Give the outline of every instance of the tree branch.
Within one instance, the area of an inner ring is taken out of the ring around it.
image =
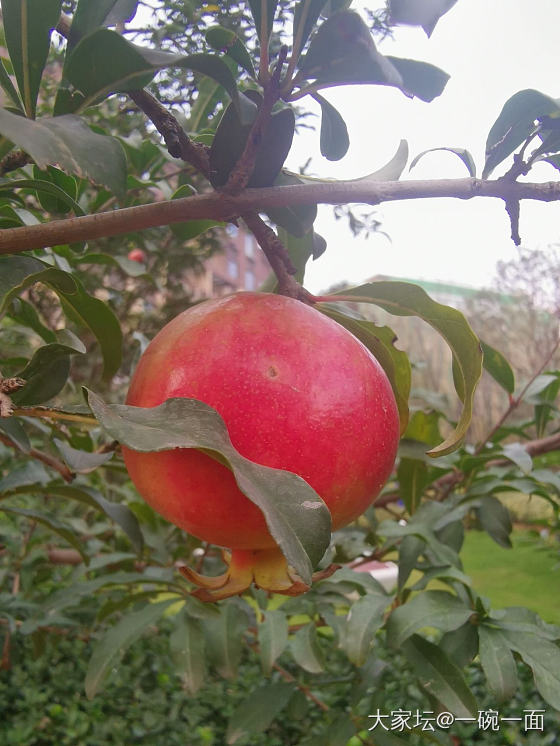
[[[41,462],[59,472],[59,473],[66,482],[72,482],[76,475],[70,470],[68,466],[51,455],[38,450],[32,447],[29,451],[24,454]],[[20,450],[16,444],[9,438],[0,434],[0,442],[6,446],[11,447],[19,451]]]
[[[142,111],[147,115],[163,138],[170,154],[174,157],[179,158],[195,167],[198,171],[208,178],[210,174],[209,155],[209,150],[206,146],[199,143],[195,143],[190,139],[174,116],[153,96],[146,90],[129,91],[129,96]]]
[[[266,210],[271,207],[286,207],[301,204],[323,204],[362,203],[374,205],[394,201],[435,198],[454,198],[466,200],[476,197],[507,199],[530,199],[547,202],[560,201],[560,182],[532,183],[505,182],[501,180],[485,181],[471,178],[461,179],[427,180],[387,182],[359,181],[321,182],[307,184],[248,189],[235,196],[212,192],[174,200],[126,208],[34,225],[24,226],[0,231],[0,254],[10,254],[33,249],[117,235],[193,219],[210,219],[231,221],[246,213]]]

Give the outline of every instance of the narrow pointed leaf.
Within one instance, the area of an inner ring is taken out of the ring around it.
[[[259,465],[241,456],[232,445],[224,422],[216,411],[204,403],[194,399],[170,399],[157,407],[143,408],[124,405],[108,405],[96,394],[88,391],[88,402],[98,420],[111,436],[132,449],[143,452],[165,450],[173,448],[197,448],[214,453],[229,465],[242,492],[261,509],[271,533],[289,562],[306,583],[310,584],[312,571],[327,549],[330,538],[330,513],[321,499],[303,479],[292,473]]]
[[[203,628],[206,641],[206,648],[208,652],[208,660],[219,675],[226,679],[232,680],[236,678],[244,646],[243,633],[248,625],[248,619],[246,615],[238,606],[231,602],[220,605],[220,615],[216,617],[210,617],[205,620]]]
[[[27,406],[41,404],[55,396],[59,393],[65,384],[69,374],[70,366],[70,356],[85,353],[85,347],[80,343],[81,347],[77,348],[55,342],[38,348],[29,362],[17,375],[26,381],[26,385],[12,396],[12,400],[20,406]]]
[[[509,700],[513,697],[518,686],[517,667],[509,645],[500,630],[483,624],[478,627],[480,661],[490,689],[499,703]]]
[[[266,730],[287,704],[294,691],[294,685],[283,682],[266,685],[253,691],[250,695],[235,711],[230,718],[226,734],[226,743],[230,745],[235,744],[240,740]]]
[[[29,439],[25,431],[18,418],[14,417],[3,418],[0,418],[0,430],[16,445],[18,449],[24,453],[29,453],[31,446]]]
[[[269,208],[267,213],[271,220],[277,225],[282,227],[292,235],[298,237],[302,237],[310,231],[317,216],[317,205],[302,204],[283,208]],[[280,186],[305,183],[296,175],[282,170],[277,176],[274,181],[274,186]]]
[[[406,656],[413,666],[422,686],[446,708],[457,717],[471,717],[477,715],[478,708],[477,703],[459,668],[452,663],[438,646],[417,635],[415,635],[403,644],[403,651]]]
[[[476,166],[473,158],[469,151],[463,148],[441,147],[431,148],[420,153],[413,159],[408,170],[412,170],[422,157],[428,153],[442,151],[450,152],[458,156],[465,165],[470,176],[474,178],[476,175]]]
[[[59,19],[63,0],[2,0],[2,18],[6,43],[27,117],[34,118],[40,83],[50,47],[50,36]]]
[[[206,670],[205,657],[205,645],[204,636],[199,621],[185,615],[179,615],[176,619],[174,629],[170,637],[170,646],[176,668],[180,674],[182,682],[190,696],[194,696],[203,684]]]
[[[505,506],[496,498],[488,494],[482,499],[476,512],[482,527],[496,543],[505,548],[512,548],[510,536],[513,529],[509,512]]]
[[[499,351],[492,347],[482,340],[480,340],[483,353],[483,364],[484,368],[503,389],[510,394],[513,394],[515,390],[515,378],[514,373],[508,361]]]
[[[4,311],[10,301],[35,282],[41,282],[54,285],[63,292],[73,292],[76,286],[72,277],[63,271],[50,267],[41,261],[32,257],[19,255],[20,256],[0,256],[0,314]]]
[[[345,298],[351,298],[358,302],[374,303],[390,313],[400,316],[419,316],[440,333],[450,347],[456,362],[460,386],[456,387],[463,404],[462,412],[454,432],[441,444],[428,452],[430,456],[446,455],[456,449],[464,437],[471,420],[474,393],[482,372],[482,353],[479,341],[462,313],[453,308],[435,302],[418,286],[402,282],[374,282],[342,292]]]
[[[247,0],[253,17],[258,38],[260,43],[268,47],[271,32],[273,27],[274,17],[276,12],[277,0]]]
[[[321,13],[328,0],[299,0],[294,10],[293,33],[293,49],[298,52],[301,52]]]
[[[504,105],[498,117],[491,128],[486,141],[486,161],[481,178],[487,178],[494,169],[498,165],[529,137],[535,128],[535,121],[542,117],[558,112],[560,107],[556,100],[534,89],[525,89],[514,94]]]
[[[320,104],[322,113],[321,121],[320,140],[320,146],[321,154],[329,160],[334,161],[340,160],[347,153],[349,146],[349,140],[348,131],[344,120],[335,107],[330,104],[322,95],[316,94],[312,97]]]
[[[325,658],[319,642],[314,624],[308,624],[298,630],[291,639],[290,644],[290,649],[297,664],[302,668],[310,673],[322,673],[325,669]]]
[[[418,98],[426,102],[431,102],[435,98],[442,94],[449,79],[450,75],[437,66],[421,61],[390,56],[385,58],[398,72],[402,81],[401,88],[405,94]]]
[[[213,78],[225,88],[239,111],[240,103],[235,77],[226,63],[216,55],[201,53],[189,55],[173,54],[132,44],[116,32],[106,29],[98,29],[81,40],[76,46],[65,64],[64,75],[74,90],[60,88],[55,105],[55,114],[66,114],[82,110],[113,93],[122,92],[143,88],[150,82],[158,70],[169,67],[182,67]]]
[[[100,27],[107,26],[130,20],[135,14],[138,0],[97,0],[93,2],[89,0],[80,0],[72,19],[72,23],[68,40],[68,51],[71,51],[81,38]]]
[[[12,104],[21,114],[25,115],[25,112],[23,108],[23,104],[19,96],[18,92],[13,84],[9,74],[8,74],[4,60],[0,58],[0,85],[10,100]]]
[[[411,635],[424,627],[434,627],[445,632],[458,628],[468,620],[474,612],[459,599],[459,598],[445,591],[425,591],[394,610],[389,618],[387,625],[387,638],[390,645],[395,648],[399,648]]]
[[[85,552],[83,542],[73,531],[70,527],[51,515],[41,513],[37,511],[33,510],[8,506],[3,503],[0,509],[6,512],[24,517],[43,525],[63,539],[79,552],[83,559],[85,564],[89,564],[89,558]]]
[[[206,40],[213,49],[226,53],[246,71],[251,77],[255,79],[256,75],[252,59],[247,49],[235,32],[229,29],[219,26],[213,26],[206,31]]]
[[[67,465],[76,473],[89,473],[110,460],[113,456],[113,452],[104,453],[100,453],[84,451],[73,448],[67,443],[55,437],[54,442]]]
[[[283,652],[287,645],[288,641],[288,622],[285,614],[280,610],[272,610],[264,612],[264,620],[258,625],[258,637],[261,662],[264,674],[269,675],[276,660]]]
[[[31,155],[40,169],[55,163],[64,170],[106,186],[118,196],[124,195],[126,188],[126,161],[123,149],[119,142],[114,138],[93,132],[79,116],[69,115],[41,119],[34,121],[23,118],[0,108],[0,133]]]
[[[100,689],[104,679],[114,665],[117,659],[144,631],[147,627],[157,622],[169,606],[176,602],[176,598],[153,604],[148,603],[143,609],[125,616],[118,624],[111,628],[107,634],[96,644],[89,663],[85,681],[85,689],[88,699],[92,699]]]
[[[363,665],[368,657],[375,634],[381,627],[384,621],[384,612],[392,600],[391,596],[380,594],[367,594],[351,605],[347,620],[347,629],[345,637],[345,650],[350,661],[357,666]]]
[[[554,643],[536,634],[525,633],[503,630],[502,633],[511,649],[518,653],[532,669],[537,689],[543,698],[555,709],[560,710],[560,648]]]
[[[389,5],[389,24],[419,26],[423,28],[428,37],[430,37],[440,17],[453,7],[457,0],[390,0]]]

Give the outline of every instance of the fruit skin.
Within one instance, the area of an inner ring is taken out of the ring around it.
[[[160,331],[144,352],[132,379],[126,404],[151,408],[172,397],[194,397],[214,407],[225,421],[232,443],[242,455],[260,464],[291,471],[303,477],[325,501],[331,512],[334,530],[357,518],[371,503],[392,471],[399,437],[399,419],[391,386],[379,363],[360,342],[344,328],[311,307],[285,296],[247,292],[201,303],[180,314]],[[141,453],[122,447],[127,469],[140,494],[153,508],[177,526],[208,542],[237,549],[262,549],[277,546],[268,531],[262,512],[238,489],[231,471],[207,454],[188,449]]]
[[[140,263],[146,263],[146,255],[144,251],[138,248],[131,250],[127,255],[129,260],[134,261]]]

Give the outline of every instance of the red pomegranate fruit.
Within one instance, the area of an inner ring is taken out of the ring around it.
[[[152,408],[173,397],[196,398],[216,409],[226,424],[233,445],[245,457],[262,465],[290,471],[302,477],[321,496],[331,512],[333,530],[345,525],[362,514],[378,494],[393,468],[399,437],[399,418],[391,385],[379,363],[353,335],[330,318],[302,302],[279,295],[245,292],[197,304],[175,318],[159,332],[142,355],[131,382],[126,404]],[[228,572],[217,578],[206,578],[185,567],[184,574],[202,588],[196,595],[210,601],[244,591],[251,583],[279,592],[295,594],[308,589],[289,567],[268,530],[262,512],[239,489],[230,470],[208,455],[195,449],[179,449],[157,452],[138,452],[123,447],[126,469],[141,495],[162,516],[200,539],[233,549]]]
[[[129,260],[134,261],[140,263],[146,263],[146,255],[144,251],[138,248],[130,250],[127,256]]]

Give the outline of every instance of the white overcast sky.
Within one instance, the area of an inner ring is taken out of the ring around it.
[[[356,86],[326,90],[325,95],[339,110],[347,122],[352,145],[344,159],[336,164],[323,159],[319,150],[319,133],[304,130],[296,137],[287,164],[294,172],[312,156],[310,174],[332,178],[356,178],[376,171],[393,157],[402,138],[408,141],[411,158],[429,148],[444,146],[467,148],[474,157],[480,177],[487,134],[506,100],[520,89],[535,88],[552,97],[560,97],[559,68],[560,0],[461,0],[441,19],[429,40],[421,28],[396,27],[393,40],[389,39],[378,45],[382,53],[428,61],[452,75],[442,95],[429,104],[409,99],[396,89],[379,86]],[[305,284],[314,293],[343,280],[356,284],[376,274],[484,287],[491,285],[497,260],[514,258],[517,252],[510,238],[510,226],[501,200],[480,199],[472,200],[420,200],[390,203],[376,207],[376,214],[389,238],[377,233],[366,240],[353,238],[346,221],[334,221],[332,207],[321,206],[315,229],[328,240],[327,252],[316,262],[309,262]],[[560,203],[526,202],[522,202],[520,228],[524,247],[541,249],[560,240]],[[463,163],[451,153],[432,153],[425,156],[411,173],[403,172],[405,179],[454,178],[468,176]],[[529,180],[544,181],[557,179],[558,171],[543,163],[531,172]],[[353,9],[382,7],[384,0],[354,0]],[[503,173],[509,162],[495,170],[493,178]]]
[[[393,156],[402,137],[409,142],[410,158],[427,149],[441,146],[466,147],[476,160],[478,176],[482,169],[486,136],[506,100],[520,89],[535,88],[552,97],[560,97],[558,78],[559,62],[560,0],[460,0],[440,20],[430,40],[420,28],[396,27],[393,40],[386,40],[378,46],[381,53],[424,60],[437,65],[452,75],[443,94],[430,104],[406,98],[399,90],[378,86],[358,86],[326,90],[325,95],[339,110],[347,122],[351,143],[349,153],[338,163],[328,162],[319,155],[318,134],[304,132],[295,142],[288,164],[295,170],[312,154],[312,173],[337,178],[355,178],[376,171]],[[321,207],[316,229],[329,241],[326,255],[308,265],[305,285],[314,293],[344,279],[355,284],[377,274],[420,279],[445,281],[479,287],[491,285],[497,260],[513,258],[517,252],[511,241],[509,223],[501,200],[478,199],[474,200],[421,200],[384,204],[375,211],[391,241],[379,234],[365,240],[353,238],[345,221],[334,221],[330,206]],[[541,249],[560,240],[560,203],[523,202],[521,209],[521,234],[524,246]],[[426,155],[409,175],[407,167],[402,179],[451,178],[468,176],[463,163],[451,153],[435,153]],[[538,181],[555,180],[559,174],[550,166],[542,163],[528,179]],[[506,169],[499,166],[493,176],[499,176]],[[368,3],[373,9],[383,3]],[[358,9],[367,3],[353,3]]]

